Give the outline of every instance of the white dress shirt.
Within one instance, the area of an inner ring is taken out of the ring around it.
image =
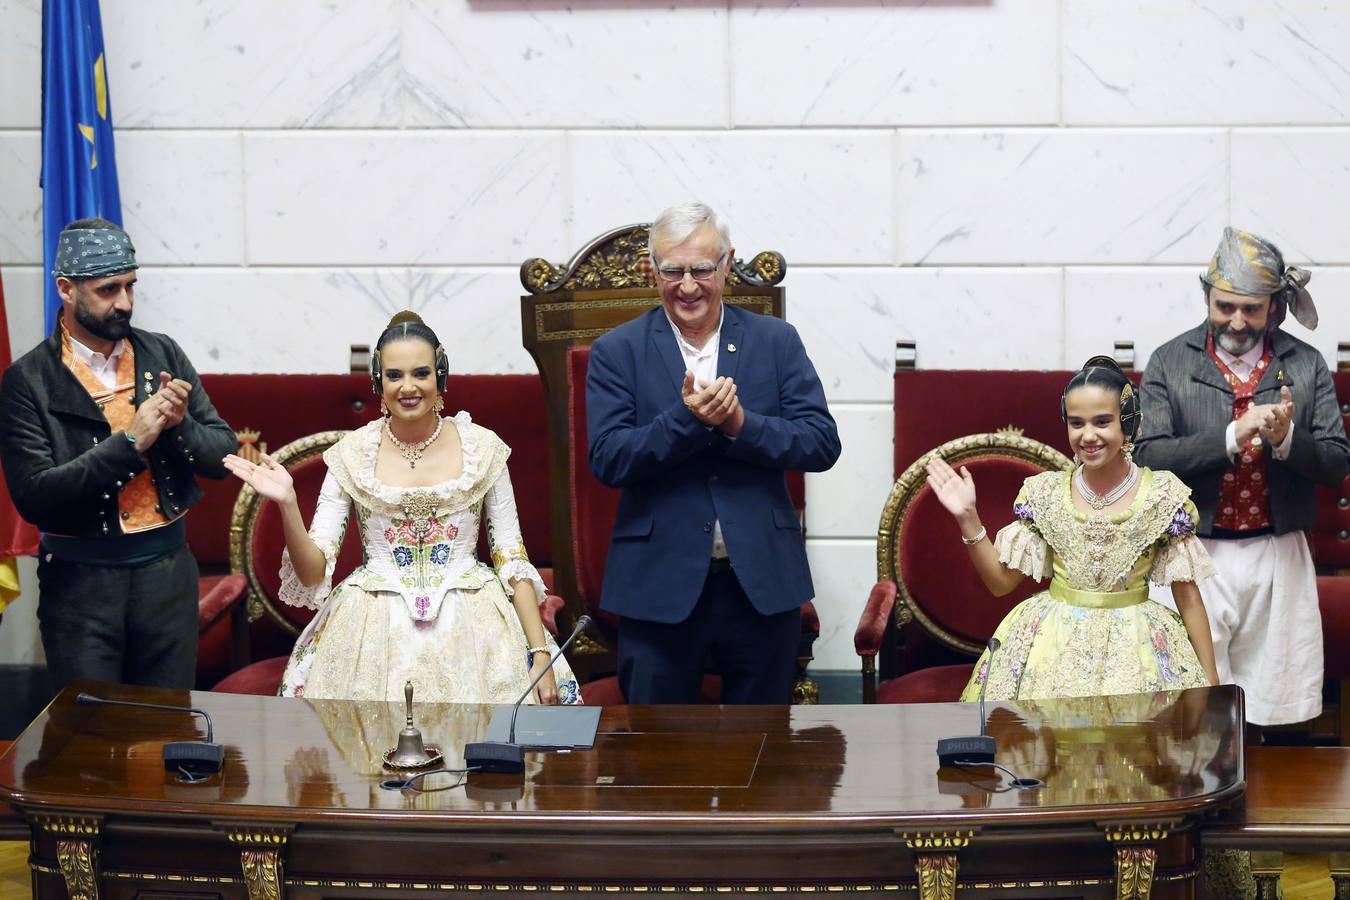
[[[693,372],[695,390],[700,390],[715,381],[719,354],[720,334],[725,312],[724,308],[717,329],[708,339],[702,348],[696,348],[685,339],[676,323],[667,316],[687,371]],[[728,556],[719,520],[714,520],[711,554],[712,558],[724,558]]]
[[[1239,357],[1225,350],[1216,340],[1214,347],[1216,355],[1241,381],[1247,381],[1255,370],[1264,352],[1264,342],[1259,342]],[[1236,436],[1236,419],[1227,426],[1225,437],[1227,452],[1230,459],[1236,458],[1241,451]],[[1292,421],[1283,441],[1273,449],[1274,457],[1282,461],[1287,459],[1291,448],[1294,425]],[[1259,435],[1252,440],[1260,440]]]
[[[70,342],[72,354],[87,366],[91,371],[108,390],[114,390],[117,386],[116,378],[119,361],[125,347],[125,340],[117,341],[110,354],[106,356],[87,347],[72,336]]]

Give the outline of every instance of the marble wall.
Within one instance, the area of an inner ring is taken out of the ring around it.
[[[139,322],[175,334],[204,372],[343,372],[349,344],[368,342],[392,311],[411,305],[448,332],[454,366],[470,372],[531,372],[518,338],[516,265],[529,255],[563,259],[601,229],[649,218],[668,203],[700,197],[725,211],[742,256],[773,247],[789,258],[789,313],[818,365],[843,434],[845,454],[833,472],[809,477],[809,546],[824,627],[817,666],[855,668],[850,637],[874,574],[874,529],[891,476],[891,378],[895,340],[916,340],[921,367],[1062,368],[1132,339],[1141,365],[1153,347],[1202,316],[1195,276],[1228,222],[1266,232],[1295,260],[1312,262],[1324,325],[1309,339],[1330,356],[1350,326],[1336,299],[1350,284],[1350,68],[1350,5],[1324,2],[1114,0],[695,0],[676,4],[628,0],[102,0],[125,218],[142,254]],[[15,348],[33,345],[40,332],[40,0],[0,0],[0,256]],[[23,657],[27,649],[6,616],[0,661]]]

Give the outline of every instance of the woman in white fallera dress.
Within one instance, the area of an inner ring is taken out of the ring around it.
[[[467,412],[443,420],[440,413],[448,363],[437,338],[414,312],[398,313],[381,335],[372,358],[372,379],[386,416],[347,435],[323,454],[328,469],[311,526],[305,529],[289,473],[267,456],[257,465],[236,456],[226,457],[226,466],[265,497],[281,504],[286,547],[281,566],[281,601],[319,611],[295,644],[282,681],[281,695],[362,700],[401,700],[405,681],[412,681],[420,701],[512,703],[547,665],[556,645],[544,630],[537,605],[545,589],[523,546],[507,465],[510,450],[492,431],[473,424]],[[581,702],[576,679],[561,657],[533,691],[532,702]],[[365,562],[335,588],[330,584],[351,509],[355,508],[362,539]],[[485,519],[492,566],[476,559],[479,526]]]

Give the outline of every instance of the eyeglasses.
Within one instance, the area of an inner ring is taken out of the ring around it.
[[[725,250],[714,263],[703,263],[688,267],[679,267],[671,265],[661,265],[656,268],[656,273],[661,280],[668,283],[674,283],[682,281],[687,272],[695,281],[701,282],[708,281],[719,269],[727,254]]]

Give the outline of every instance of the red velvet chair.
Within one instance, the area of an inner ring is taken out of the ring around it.
[[[279,601],[281,552],[284,547],[280,509],[276,504],[268,502],[245,484],[240,490],[234,509],[230,534],[231,570],[246,580],[251,605],[257,605],[293,641],[316,612],[287,605]],[[300,509],[314,510],[326,470],[321,454],[348,432],[341,430],[318,433],[289,443],[271,454],[276,461],[287,468],[292,475]],[[278,656],[250,664],[234,672],[216,684],[212,690],[229,693],[272,695],[277,692],[288,656]],[[360,563],[362,555],[359,533],[353,515],[349,521],[334,573],[335,585]]]
[[[1025,478],[1048,469],[1068,470],[1072,463],[1054,448],[1012,430],[973,435],[949,441],[914,461],[895,482],[882,512],[878,535],[878,583],[872,590],[855,632],[855,649],[862,661],[864,702],[932,702],[957,700],[972,671],[972,663],[922,667],[877,684],[876,660],[885,645],[886,626],[893,620],[901,634],[912,622],[937,641],[967,658],[977,657],[1002,618],[1016,604],[1042,587],[1029,579],[1010,594],[998,599],[989,594],[970,563],[957,526],[926,483],[926,465],[930,455],[940,456],[955,468],[967,467],[976,481],[979,511],[992,537],[998,528],[1012,520],[1011,506]]]

